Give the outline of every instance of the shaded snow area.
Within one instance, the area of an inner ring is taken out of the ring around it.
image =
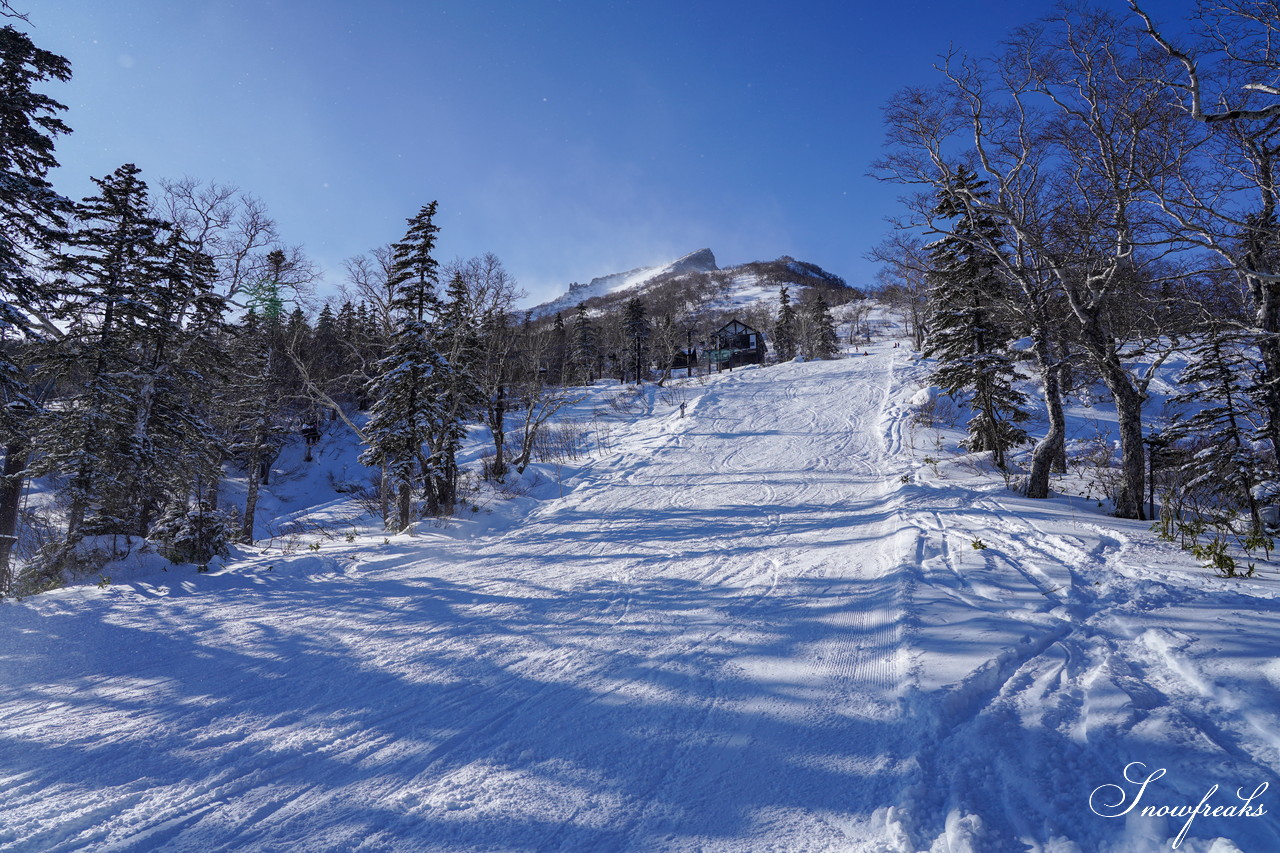
[[[845,360],[738,370],[609,410],[609,442],[591,458],[544,468],[525,496],[489,503],[455,525],[389,538],[318,497],[315,503],[352,530],[282,552],[263,543],[203,575],[183,566],[0,605],[0,850],[51,851],[963,851],[1280,851],[1280,608],[1272,564],[1252,580],[1220,580],[1138,522],[1112,520],[1091,499],[1020,499],[979,464],[930,461],[907,417],[924,375],[905,350],[880,342]]]

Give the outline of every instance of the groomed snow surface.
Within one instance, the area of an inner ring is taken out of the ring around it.
[[[0,605],[0,849],[27,851],[1013,851],[1280,851],[1280,622],[1273,566],[1253,580],[1220,580],[1138,522],[1112,520],[1090,499],[1021,500],[977,464],[933,463],[906,415],[923,375],[905,349],[880,342],[842,360],[736,371],[647,396],[627,415],[603,405],[617,387],[592,390],[612,426],[606,448],[559,470],[547,465],[534,495],[492,504],[464,523],[387,538],[371,524],[285,552],[265,542],[206,575],[182,566]],[[1233,816],[1180,818],[1208,795],[1205,808],[1235,806]]]

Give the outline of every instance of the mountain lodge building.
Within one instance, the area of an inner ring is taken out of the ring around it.
[[[767,349],[763,334],[739,321],[734,319],[713,334],[707,353],[711,365],[718,370],[731,369],[736,366],[762,363]]]

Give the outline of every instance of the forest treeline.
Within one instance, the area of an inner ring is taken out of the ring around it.
[[[148,181],[133,163],[93,180],[97,192],[79,201],[66,198],[50,181],[57,137],[70,132],[61,104],[43,89],[71,78],[68,60],[40,48],[15,26],[0,28],[0,394],[0,439],[5,459],[0,484],[0,595],[32,592],[91,571],[146,538],[173,561],[205,565],[235,541],[251,542],[260,523],[259,497],[288,441],[312,443],[337,420],[357,434],[374,482],[359,485],[391,530],[403,530],[423,516],[448,516],[459,500],[458,454],[470,425],[482,424],[490,442],[482,474],[499,480],[532,462],[542,428],[577,396],[572,388],[602,379],[666,381],[691,341],[701,346],[715,318],[692,313],[712,279],[672,283],[643,298],[538,318],[514,308],[524,295],[494,254],[441,263],[436,202],[423,206],[397,240],[346,261],[341,295],[320,301],[314,293],[319,271],[301,248],[287,245],[262,202],[238,188],[194,179]],[[832,354],[833,323],[821,294],[808,299],[797,313],[783,290],[779,344],[786,356]],[[804,273],[836,289],[844,282],[815,268]],[[784,259],[760,267],[774,275],[797,262]],[[26,499],[38,479],[42,498],[32,507]]]

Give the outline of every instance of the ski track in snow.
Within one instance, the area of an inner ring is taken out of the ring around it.
[[[1069,501],[1030,502],[1005,491],[954,486],[917,460],[905,415],[915,376],[904,351],[880,347],[867,357],[739,371],[690,388],[689,417],[649,412],[561,497],[542,502],[517,526],[484,538],[397,537],[386,545],[328,545],[315,556],[253,556],[219,573],[51,593],[0,609],[0,849],[26,851],[260,850],[449,851],[1067,851],[1167,849],[1181,822],[1101,818],[1088,810],[1089,793],[1135,760],[1170,769],[1162,803],[1196,803],[1212,779],[1232,790],[1269,780],[1280,791],[1280,665],[1260,666],[1257,645],[1278,640],[1276,594],[1260,581],[1229,588],[1202,574],[1162,570],[1183,558],[1144,529],[1074,509]],[[1181,850],[1280,850],[1280,828],[1270,819],[1200,820]]]

